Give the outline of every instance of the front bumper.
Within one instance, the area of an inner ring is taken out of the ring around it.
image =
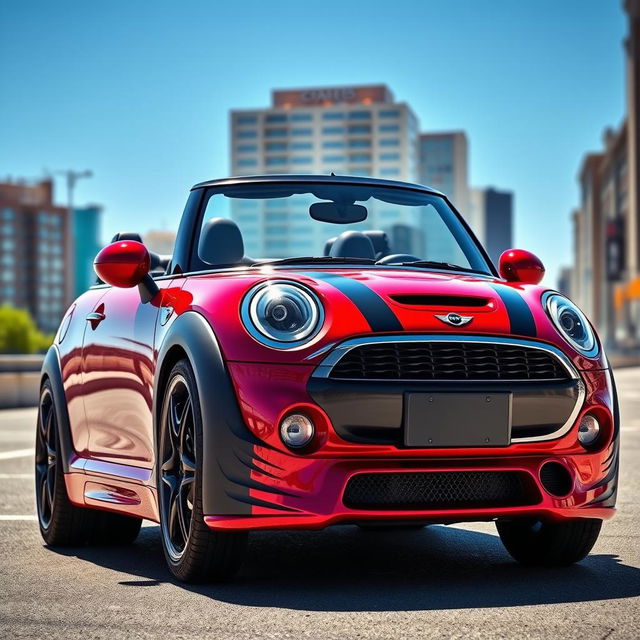
[[[584,385],[584,396],[571,424],[560,436],[546,440],[514,442],[505,447],[440,449],[411,449],[392,443],[354,442],[341,437],[334,427],[329,416],[314,400],[308,389],[313,367],[269,364],[228,363],[244,422],[259,444],[253,444],[251,457],[236,454],[236,461],[246,474],[225,473],[225,477],[238,487],[242,484],[244,505],[250,505],[250,514],[209,514],[204,519],[210,528],[220,530],[287,529],[318,529],[332,524],[371,521],[404,522],[431,522],[486,521],[498,518],[533,517],[542,519],[587,518],[607,519],[613,516],[617,489],[619,428],[613,381],[608,370],[580,371],[580,378]],[[350,478],[362,473],[464,473],[471,472],[504,472],[516,474],[523,480],[523,500],[509,505],[455,504],[424,508],[352,508],[345,504],[344,493]],[[315,449],[299,454],[287,450],[278,437],[278,425],[283,416],[295,409],[311,413],[320,431]],[[586,451],[577,441],[577,425],[587,411],[595,412],[605,428],[597,450]],[[570,476],[570,490],[561,496],[553,495],[545,487],[540,475],[541,467],[551,461],[561,464]]]

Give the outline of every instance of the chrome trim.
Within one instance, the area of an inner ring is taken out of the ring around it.
[[[404,342],[422,343],[431,342],[471,342],[485,344],[501,344],[513,346],[522,346],[548,352],[557,358],[564,367],[572,380],[578,381],[578,397],[568,420],[555,432],[541,436],[512,438],[510,443],[521,443],[543,441],[557,439],[568,433],[574,424],[583,406],[586,395],[586,389],[583,379],[566,354],[553,345],[525,339],[443,334],[408,334],[402,335],[370,336],[350,339],[335,347],[313,372],[311,378],[328,379],[332,369],[343,356],[354,348],[365,345]],[[468,383],[477,384],[497,382],[504,383],[517,383],[527,382],[536,383],[558,381],[553,379],[519,380],[500,381],[496,380],[436,380],[430,381],[410,379],[395,380],[365,379],[369,382],[382,382],[396,384],[416,382],[432,384],[449,383]],[[366,380],[342,378],[335,381],[362,382]]]

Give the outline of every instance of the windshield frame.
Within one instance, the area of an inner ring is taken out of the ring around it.
[[[225,270],[203,262],[198,255],[198,244],[203,220],[209,200],[215,195],[224,195],[241,187],[251,189],[252,185],[261,186],[290,184],[296,189],[305,185],[313,186],[360,187],[368,188],[409,191],[431,197],[441,199],[451,212],[453,220],[441,218],[471,264],[470,269],[466,269],[460,273],[497,277],[497,272],[485,249],[474,234],[466,220],[444,194],[421,186],[407,183],[369,178],[316,176],[264,176],[252,178],[228,179],[199,184],[193,187],[191,194],[200,193],[198,212],[191,211],[191,224],[181,224],[185,232],[189,229],[189,237],[188,248],[183,245],[187,255],[183,272],[196,273]],[[429,271],[442,271],[435,267],[431,267],[394,264],[379,264],[363,263],[361,268],[406,269]],[[269,263],[269,259],[256,258],[256,262]],[[333,265],[325,263],[322,268],[333,268]],[[309,215],[309,221],[312,225],[314,221]],[[273,266],[277,267],[277,262],[273,261]],[[472,265],[472,256],[476,261]],[[457,229],[452,228],[457,222]],[[259,263],[252,268],[259,268]],[[450,272],[454,270],[441,269]]]

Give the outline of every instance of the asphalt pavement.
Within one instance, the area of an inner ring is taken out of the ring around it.
[[[622,406],[622,465],[617,517],[606,524],[591,556],[576,566],[560,569],[527,569],[515,564],[503,549],[491,523],[430,527],[416,532],[364,532],[353,526],[338,526],[318,532],[273,532],[252,534],[247,560],[237,580],[232,584],[194,587],[177,583],[164,567],[158,526],[146,522],[136,543],[128,548],[84,547],[57,551],[43,546],[35,518],[32,469],[32,451],[35,409],[0,411],[0,638],[211,638],[330,639],[361,638],[547,638],[614,639],[640,638],[640,368],[618,370],[617,376]]]

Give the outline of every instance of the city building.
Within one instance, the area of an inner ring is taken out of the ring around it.
[[[88,205],[80,208],[74,207],[72,229],[73,238],[74,268],[75,273],[74,282],[74,297],[79,296],[97,281],[93,266],[93,260],[102,247],[101,240],[101,223],[102,209],[97,205]]]
[[[151,251],[160,255],[171,255],[173,254],[176,237],[176,232],[167,230],[151,230],[144,234],[143,239],[145,246]]]
[[[234,176],[270,173],[339,174],[371,176],[416,182],[418,175],[418,120],[407,103],[397,102],[386,85],[363,86],[278,90],[272,91],[272,104],[268,108],[235,110],[231,111],[231,169]],[[240,225],[244,233],[247,254],[277,257],[295,252],[301,255],[319,253],[326,240],[322,225],[295,225],[302,212],[283,210],[278,201],[273,209],[261,211],[253,202],[241,200],[233,203],[231,215]],[[416,221],[393,218],[385,209],[371,211],[365,227],[390,229],[393,225],[410,225],[415,229]]]
[[[507,249],[513,248],[513,222],[514,216],[513,193],[508,191],[501,191],[489,186],[489,188],[474,188],[470,190],[468,201],[468,212],[465,217],[474,232],[487,251],[494,264],[498,265],[500,255]]]
[[[466,212],[468,205],[469,194],[468,171],[468,145],[466,133],[462,131],[423,133],[419,135],[419,173],[418,180],[421,184],[428,185],[446,194],[459,211]]]
[[[38,182],[10,181],[0,183],[0,303],[27,309],[41,329],[48,332],[54,331],[74,293],[74,263],[71,251],[71,225],[67,209],[53,204],[53,182],[47,179]]]
[[[594,323],[608,346],[617,347],[640,347],[640,224],[639,220],[640,174],[640,126],[638,120],[640,113],[640,0],[625,0],[624,7],[628,17],[629,31],[625,44],[627,97],[627,116],[619,128],[605,130],[602,151],[586,154],[578,173],[580,189],[580,205],[572,214],[574,237],[574,256],[571,283],[572,296]]]

